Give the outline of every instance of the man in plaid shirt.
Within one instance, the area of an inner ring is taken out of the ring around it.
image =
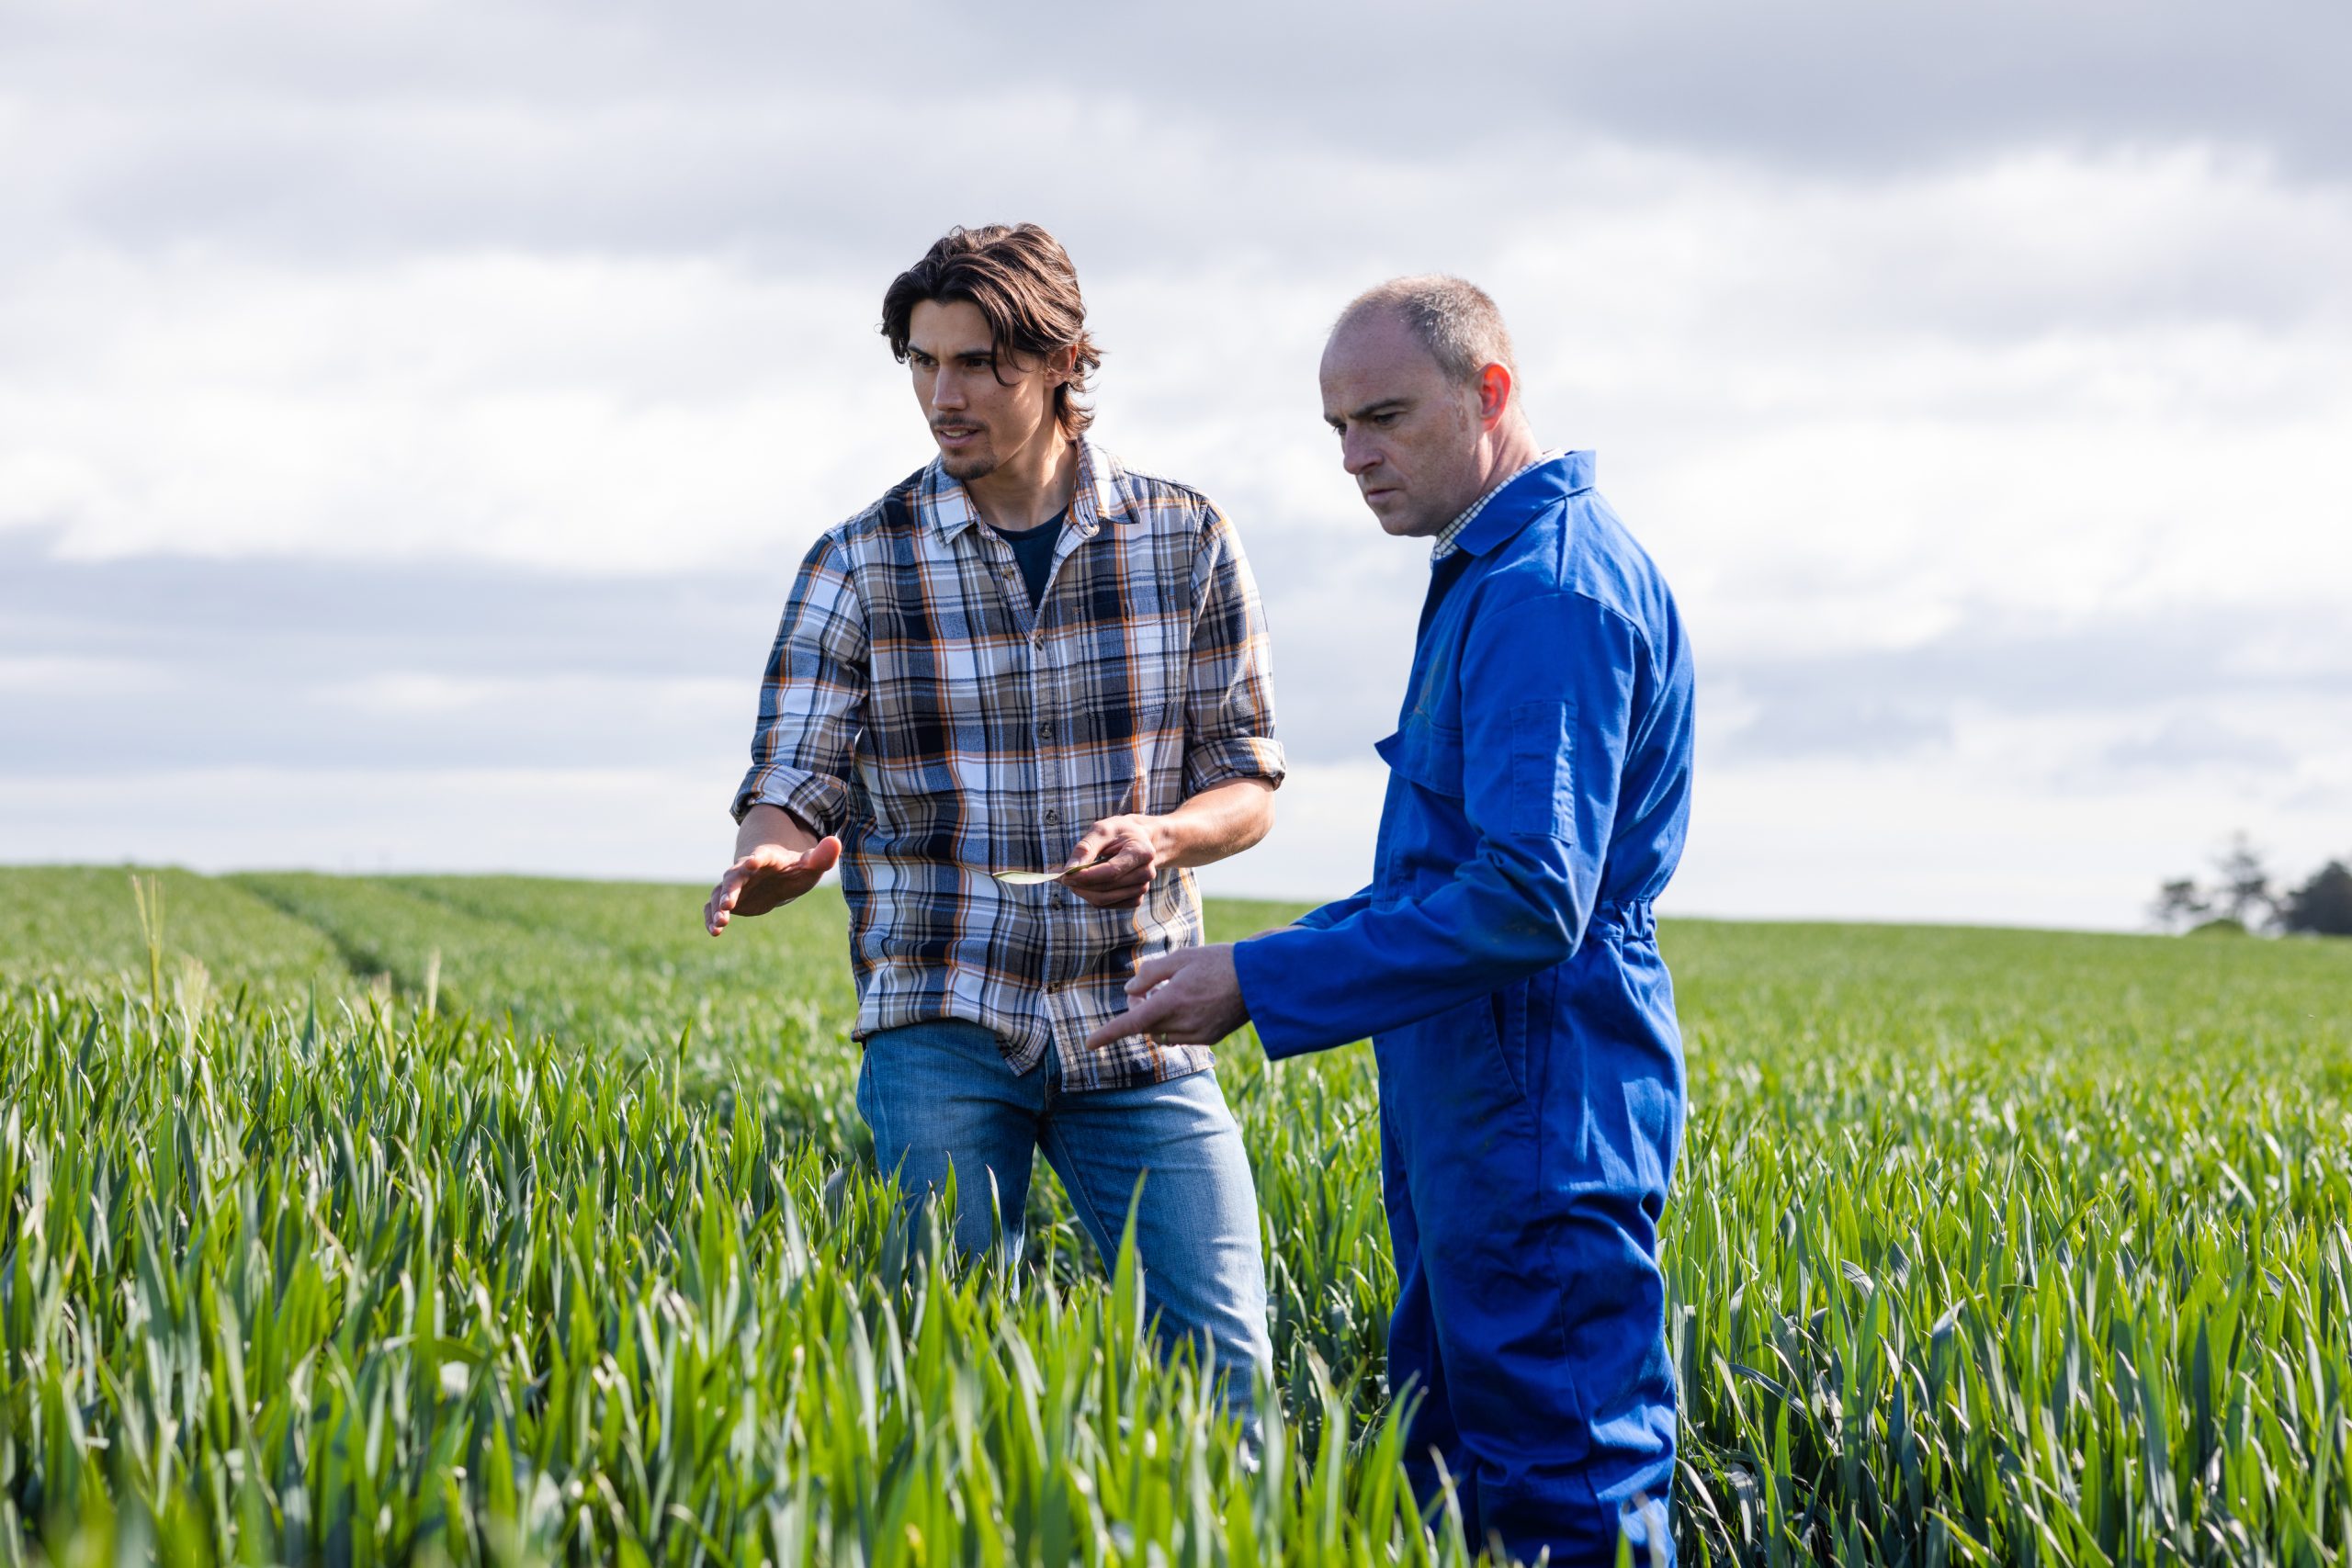
[[[1029,225],[952,231],[886,292],[883,330],[910,377],[940,457],[817,542],[801,563],[765,673],[750,769],[736,794],[737,853],[706,908],[709,931],[797,898],[838,863],[848,904],[864,1055],[856,1093],[881,1161],[910,1194],[955,1192],[954,1238],[967,1254],[989,1248],[1000,1222],[1007,1256],[1018,1258],[1034,1151],[1042,1146],[1099,1249],[1114,1254],[1132,1200],[1148,1302],[1167,1334],[1212,1350],[1229,1405],[1249,1416],[1251,1372],[1271,1360],[1255,1194],[1245,1154],[1204,1045],[1166,1045],[1138,1034],[1090,1052],[1087,1036],[1126,1007],[1124,987],[1138,962],[1199,942],[1202,918],[1192,868],[1248,849],[1270,828],[1283,761],[1275,739],[1267,637],[1254,583],[1231,523],[1198,491],[1132,470],[1086,439],[1085,378],[1099,363],[1070,261],[1050,234]],[[1057,880],[1015,885],[992,873],[1067,869]]]

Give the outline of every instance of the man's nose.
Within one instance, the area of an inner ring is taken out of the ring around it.
[[[1383,459],[1383,455],[1376,444],[1369,441],[1359,441],[1351,435],[1342,441],[1343,468],[1350,474],[1360,478],[1373,468],[1378,466]]]
[[[934,382],[932,402],[936,409],[960,409],[966,406],[966,399],[957,378],[943,370]]]

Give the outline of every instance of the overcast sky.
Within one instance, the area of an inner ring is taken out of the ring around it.
[[[2352,12],[2339,6],[1035,6],[15,4],[0,11],[0,859],[539,871],[700,880],[722,863],[762,660],[799,553],[930,454],[904,378],[875,332],[882,287],[949,223],[1032,218],[1065,239],[1106,349],[1097,434],[1130,460],[1207,489],[1238,523],[1270,608],[1291,779],[1274,838],[1207,878],[1211,889],[1317,897],[1362,884],[1426,553],[1377,534],[1318,422],[1313,369],[1329,316],[1357,288],[1398,271],[1454,270],[1488,287],[1512,321],[1539,435],[1598,451],[1600,485],[1675,583],[1701,666],[1701,778],[1677,911],[2134,926],[2153,888],[2243,828],[2290,872],[2352,846]]]

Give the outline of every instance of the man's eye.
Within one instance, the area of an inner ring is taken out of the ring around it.
[[[1394,423],[1399,415],[1394,412],[1385,412],[1372,416],[1372,422],[1377,425],[1385,428]]]

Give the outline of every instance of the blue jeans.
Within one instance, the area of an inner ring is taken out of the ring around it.
[[[1163,1344],[1188,1341],[1214,1355],[1225,1404],[1255,1432],[1252,1372],[1272,1370],[1266,1292],[1254,1185],[1239,1134],[1212,1071],[1121,1089],[1064,1093],[1057,1053],[1020,1077],[1006,1065],[993,1032],[975,1023],[944,1019],[880,1032],[866,1040],[855,1100],[874,1136],[879,1164],[915,1202],[944,1189],[951,1167],[956,1174],[956,1245],[969,1257],[986,1253],[993,1239],[989,1183],[992,1175],[1007,1259],[1019,1259],[1034,1151],[1041,1147],[1070,1196],[1076,1215],[1106,1261],[1114,1259],[1131,1201],[1136,1205],[1136,1249],[1148,1314],[1155,1314]]]

